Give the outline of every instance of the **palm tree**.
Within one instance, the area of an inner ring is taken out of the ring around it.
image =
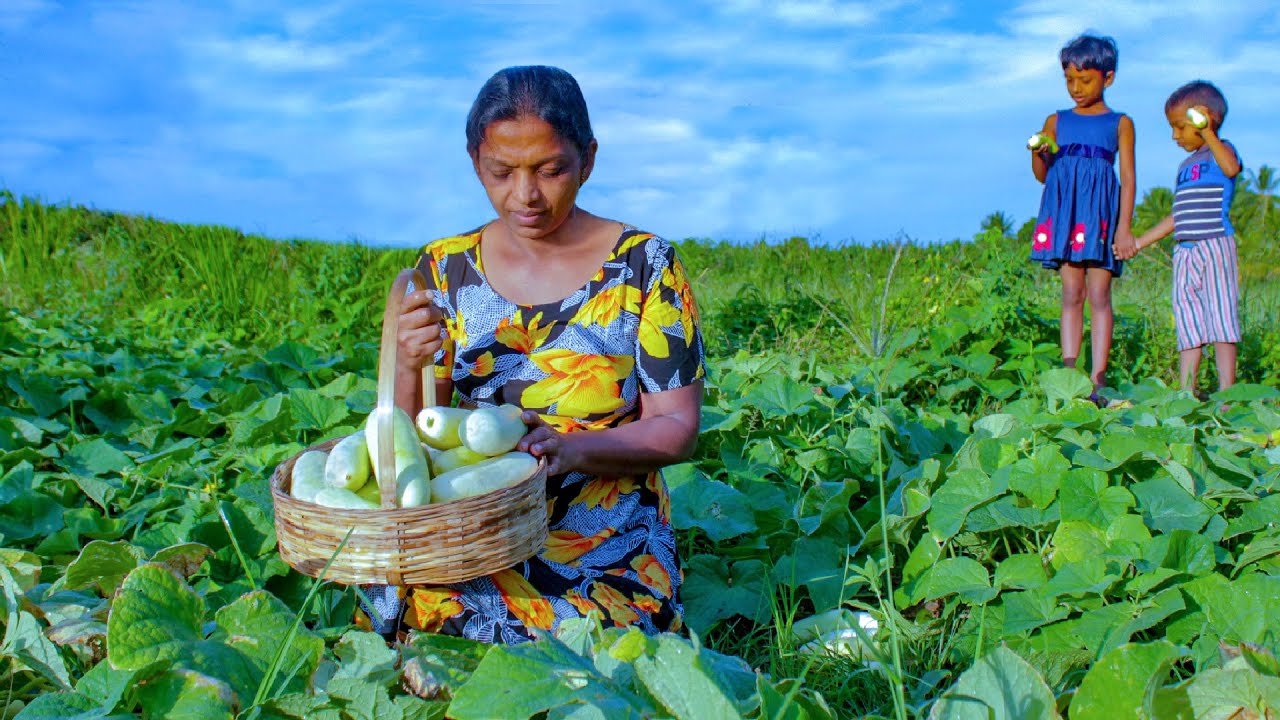
[[[1144,194],[1143,198],[1135,209],[1134,225],[1133,231],[1140,234],[1151,228],[1158,222],[1172,213],[1173,193],[1168,187],[1153,187]]]
[[[1257,172],[1251,171],[1253,191],[1256,195],[1260,213],[1259,218],[1260,224],[1265,227],[1267,213],[1272,203],[1275,191],[1280,188],[1280,177],[1274,168],[1264,164],[1258,167]]]
[[[990,214],[983,219],[980,228],[980,233],[985,233],[989,231],[993,231],[1002,237],[1006,237],[1010,236],[1013,230],[1013,220],[1011,216],[1001,211],[997,211]]]

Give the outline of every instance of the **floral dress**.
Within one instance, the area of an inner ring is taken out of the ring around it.
[[[641,393],[681,388],[704,377],[704,350],[693,294],[673,246],[659,237],[626,226],[602,267],[588,283],[561,301],[529,306],[509,302],[488,284],[479,252],[480,229],[427,244],[418,263],[446,317],[444,346],[436,356],[437,378],[450,378],[463,404],[482,406],[509,403],[538,411],[545,421],[564,433],[610,428],[638,419]],[[561,620],[595,612],[606,624],[635,625],[649,633],[680,628],[682,608],[677,596],[681,577],[666,485],[659,472],[606,476],[572,472],[548,477],[549,538],[540,554],[512,568],[471,581],[445,586],[412,586],[401,589],[402,626],[492,642],[516,643],[531,638],[531,627],[553,631]]]

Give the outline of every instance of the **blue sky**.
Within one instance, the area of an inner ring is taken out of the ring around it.
[[[600,149],[595,172],[579,199],[583,208],[674,238],[697,237],[743,241],[803,235],[830,243],[872,243],[905,235],[922,243],[971,236],[987,213],[1001,209],[1020,223],[1035,212],[1040,194],[1023,143],[1052,110],[1069,106],[1056,53],[1064,42],[1087,28],[1115,36],[1121,63],[1107,102],[1135,118],[1138,188],[1169,184],[1183,153],[1171,143],[1161,104],[1171,90],[1188,79],[1207,78],[1223,88],[1231,107],[1223,135],[1237,144],[1248,168],[1280,164],[1280,3],[1249,0],[1108,0],[981,2],[758,0],[611,2],[435,2],[389,3],[258,0],[58,2],[54,0],[0,0],[0,186],[22,195],[180,221],[228,225],[263,235],[408,246],[477,226],[493,216],[464,151],[463,120],[479,86],[497,69],[516,64],[555,64],[574,73],[586,95]]]

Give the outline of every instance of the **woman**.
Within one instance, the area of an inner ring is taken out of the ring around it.
[[[605,624],[636,625],[648,632],[680,629],[681,606],[677,595],[680,578],[668,493],[658,469],[688,458],[695,448],[703,387],[704,353],[693,295],[672,246],[660,238],[578,208],[575,198],[593,170],[597,148],[582,93],[571,75],[554,67],[510,67],[492,76],[478,94],[467,119],[467,150],[498,218],[473,231],[427,244],[417,264],[431,287],[407,294],[401,307],[396,404],[416,416],[421,368],[432,358],[436,364],[436,396],[446,402],[457,392],[460,405],[517,404],[530,430],[517,447],[547,461],[550,534],[543,552],[526,562],[491,576],[450,586],[410,586],[383,600],[401,616],[399,627],[454,634],[490,642],[517,642],[532,638],[532,629],[553,630],[561,620],[595,611]]]

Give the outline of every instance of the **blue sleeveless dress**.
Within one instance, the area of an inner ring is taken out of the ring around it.
[[[1060,148],[1046,175],[1041,203],[1033,235],[1031,259],[1046,268],[1055,269],[1068,262],[1109,269],[1115,277],[1121,274],[1124,263],[1113,255],[1112,240],[1119,211],[1120,187],[1114,165],[1118,148],[1118,125],[1122,114],[1114,111],[1099,115],[1082,115],[1070,110],[1057,111],[1056,140]]]

